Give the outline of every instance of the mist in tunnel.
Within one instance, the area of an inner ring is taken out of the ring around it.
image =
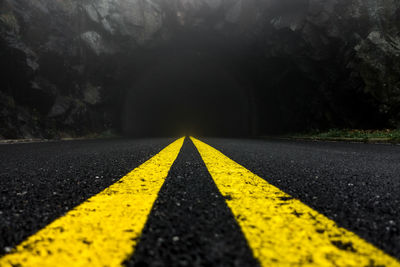
[[[216,54],[206,50],[186,49],[175,49],[159,57],[132,86],[126,93],[122,117],[123,133],[129,136],[166,136],[171,135],[176,136],[183,135],[234,136],[248,135],[251,129],[250,110],[250,100],[247,92],[240,85],[234,76],[228,71],[224,65],[223,59]]]

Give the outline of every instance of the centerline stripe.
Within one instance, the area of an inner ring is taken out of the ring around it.
[[[212,147],[196,139],[192,139],[216,184],[236,218],[255,256],[263,266],[388,266],[400,267],[400,262],[346,229],[340,227],[333,221],[277,188],[230,159]]]
[[[184,138],[181,138],[169,145],[156,155],[103,191],[89,199],[35,234],[19,245],[9,254],[0,259],[0,266],[39,266],[43,267],[64,266],[120,266],[133,252],[153,204],[164,181],[183,144]]]

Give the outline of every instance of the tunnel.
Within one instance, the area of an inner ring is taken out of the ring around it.
[[[220,38],[209,33],[197,32],[184,32],[177,39],[165,46],[149,53],[149,57],[143,60],[150,61],[140,77],[132,83],[131,87],[125,92],[123,113],[122,132],[128,136],[180,136],[184,135],[229,136],[245,136],[251,134],[252,124],[252,103],[251,93],[243,85],[232,70],[232,58],[235,57],[231,48],[226,49],[226,43]]]

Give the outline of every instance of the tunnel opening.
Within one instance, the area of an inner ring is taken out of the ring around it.
[[[212,34],[197,31],[195,32],[184,32],[171,42],[166,45],[146,52],[151,56],[145,59],[148,63],[139,78],[134,81],[124,95],[124,107],[121,111],[122,117],[121,129],[124,134],[130,136],[177,136],[181,135],[232,136],[247,136],[252,134],[252,102],[251,95],[232,69],[235,65],[232,62],[241,44],[227,46],[226,40]]]

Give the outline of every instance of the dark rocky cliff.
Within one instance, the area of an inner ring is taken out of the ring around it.
[[[0,66],[1,76],[0,99],[0,138],[46,137],[53,138],[62,135],[80,135],[112,129],[138,134],[142,123],[134,118],[150,109],[157,115],[143,117],[152,120],[168,108],[150,100],[152,90],[156,93],[159,87],[165,86],[164,90],[172,95],[185,95],[184,88],[189,88],[190,80],[178,84],[167,77],[191,77],[196,80],[209,79],[215,81],[192,86],[194,94],[180,99],[190,103],[186,109],[174,109],[172,113],[186,113],[198,118],[205,107],[195,110],[195,100],[188,100],[203,90],[218,101],[231,115],[222,115],[215,119],[213,129],[221,121],[233,122],[240,117],[241,134],[253,134],[334,127],[378,128],[383,127],[400,127],[400,2],[395,0],[296,0],[70,0],[1,0],[0,5]],[[175,57],[186,59],[173,64],[174,74],[164,75]],[[222,112],[212,103],[206,103],[210,108],[209,117]],[[211,94],[210,86],[219,92]],[[166,103],[172,103],[165,94]],[[191,119],[177,116],[184,121]],[[194,67],[189,72],[191,61]]]

